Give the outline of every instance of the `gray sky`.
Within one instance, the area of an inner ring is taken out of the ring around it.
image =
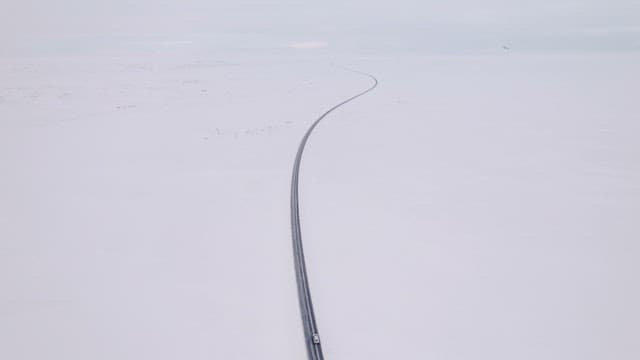
[[[398,47],[425,50],[443,48],[451,50],[479,49],[497,42],[509,43],[514,47],[521,43],[523,48],[546,48],[634,50],[640,46],[640,0],[573,0],[517,1],[491,0],[482,2],[467,0],[438,1],[423,0],[369,1],[362,0],[313,2],[298,0],[238,0],[234,1],[172,0],[125,0],[101,1],[61,0],[57,1],[33,0],[3,0],[3,9],[0,13],[0,39],[5,50],[44,47],[55,47],[110,46],[119,41],[159,41],[176,45],[197,39],[227,36],[252,37],[256,43],[266,47],[292,41],[325,41],[331,46],[374,48]]]

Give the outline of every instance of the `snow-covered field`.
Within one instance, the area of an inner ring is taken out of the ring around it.
[[[316,311],[326,359],[528,359],[638,360],[640,331],[640,143],[640,54],[530,55],[507,53],[479,56],[383,56],[145,57],[4,58],[0,65],[0,359],[278,359],[302,359],[305,355],[295,287],[289,227],[289,177],[296,147],[307,126],[326,109],[369,86],[369,79],[338,67],[346,66],[374,74],[381,83],[373,92],[338,110],[319,126],[309,142],[302,167],[301,188],[303,235]]]

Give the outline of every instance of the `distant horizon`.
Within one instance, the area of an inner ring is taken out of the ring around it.
[[[197,52],[226,51],[271,51],[291,43],[324,42],[326,50],[358,52],[476,53],[500,48],[505,45],[515,51],[536,52],[634,52],[640,50],[640,3],[629,0],[606,2],[591,0],[578,3],[568,0],[530,4],[494,0],[480,5],[474,2],[461,0],[448,4],[426,1],[403,0],[390,3],[371,3],[360,0],[311,4],[300,1],[267,1],[207,2],[199,0],[155,3],[143,1],[118,0],[107,5],[80,3],[74,0],[64,0],[55,4],[15,3],[0,15],[0,56],[87,55],[104,52],[165,50],[169,47]]]
[[[430,55],[437,54],[483,54],[507,51],[521,53],[633,53],[640,52],[640,46],[630,34],[617,35],[605,34],[578,34],[574,33],[506,36],[498,33],[457,33],[447,35],[446,39],[425,35],[422,41],[415,43],[410,39],[399,37],[363,38],[299,37],[271,37],[258,34],[204,34],[179,36],[99,35],[30,36],[3,47],[0,51],[0,57],[29,57],[115,55],[126,53],[131,55],[154,54],[177,54],[209,56],[224,53],[262,53],[283,52],[372,54],[405,53]]]

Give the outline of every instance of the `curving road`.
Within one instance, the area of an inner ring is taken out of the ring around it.
[[[303,153],[308,139],[315,128],[325,117],[338,108],[347,103],[373,90],[378,84],[378,80],[372,75],[363,72],[347,69],[346,70],[366,76],[373,80],[373,84],[365,90],[339,103],[328,110],[319,117],[309,128],[304,135],[299,145],[293,167],[293,171],[291,185],[291,222],[294,259],[299,301],[304,331],[305,341],[308,353],[309,360],[324,360],[311,298],[303,249],[299,210],[299,193],[298,189],[300,166]]]

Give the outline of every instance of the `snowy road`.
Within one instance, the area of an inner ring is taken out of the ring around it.
[[[373,75],[355,71],[357,73],[367,76],[373,80],[373,84],[365,90],[339,103],[328,110],[319,117],[309,128],[301,140],[294,163],[291,184],[291,217],[292,237],[294,253],[294,259],[299,301],[305,336],[305,340],[309,359],[314,360],[323,360],[323,355],[310,292],[303,249],[299,209],[299,176],[302,157],[307,141],[309,137],[315,128],[325,117],[338,108],[373,90],[378,85],[378,81]]]

